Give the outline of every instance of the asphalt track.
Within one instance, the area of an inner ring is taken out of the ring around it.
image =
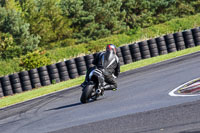
[[[200,133],[200,96],[192,97],[172,97],[168,95],[169,92],[180,85],[193,79],[200,77],[200,51],[189,55],[170,60],[122,73],[118,79],[118,90],[114,92],[110,91],[105,93],[105,95],[98,100],[87,104],[81,104],[79,100],[81,93],[81,87],[75,87],[39,98],[35,99],[19,104],[5,108],[0,109],[0,133],[43,133],[47,132],[60,133],[108,133]]]

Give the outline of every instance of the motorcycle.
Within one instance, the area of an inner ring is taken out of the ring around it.
[[[89,74],[89,80],[84,88],[83,87],[82,94],[80,100],[83,103],[87,103],[91,100],[96,100],[99,96],[103,96],[104,93],[103,86],[106,84],[103,73],[103,70],[97,69],[99,68],[94,68]]]

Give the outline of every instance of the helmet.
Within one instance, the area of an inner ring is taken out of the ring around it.
[[[116,54],[116,46],[112,44],[108,44],[106,48],[106,52],[110,52],[108,53],[113,52],[111,53]]]
[[[109,67],[111,63],[112,63],[116,56],[116,46],[112,44],[108,44],[106,48],[106,49],[103,60],[103,64],[104,68],[105,68]]]

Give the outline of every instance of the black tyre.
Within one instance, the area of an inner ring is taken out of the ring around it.
[[[28,86],[22,86],[23,91],[25,91],[32,90],[32,86],[30,85],[26,85]]]
[[[22,83],[24,81],[30,80],[30,78],[27,74],[27,76],[20,77]]]
[[[50,80],[49,75],[44,76],[40,77],[41,82],[42,81],[45,81]]]
[[[178,43],[179,42],[183,42],[184,40],[184,38],[182,37],[177,37],[176,39],[175,37],[175,42]]]
[[[37,78],[31,79],[31,83],[35,84],[36,83],[40,83],[40,78],[39,77]]]
[[[29,80],[21,82],[22,86],[26,86],[31,85],[31,81]]]
[[[196,33],[194,33],[193,36],[195,38],[200,37],[200,32]]]
[[[33,88],[37,88],[41,87],[41,83],[34,83],[36,84],[32,84],[32,86]]]
[[[42,86],[46,86],[51,84],[50,80],[45,80],[47,81],[41,81]]]
[[[45,66],[38,68],[38,72],[40,72],[47,71],[47,67]]]
[[[43,72],[39,72],[39,76],[41,77],[49,75],[48,72],[49,71],[41,71]]]
[[[33,73],[35,74],[30,74],[30,79],[40,78],[39,77],[39,73]]]
[[[157,49],[157,44],[156,43],[153,43],[149,44],[149,49]]]
[[[72,79],[79,77],[77,76],[79,76],[78,73],[73,73],[68,76]]]
[[[76,64],[72,64],[67,66],[68,68],[68,70],[74,69],[78,68],[76,66]]]
[[[163,51],[167,50],[167,46],[159,46],[158,49],[159,51]]]
[[[150,51],[148,50],[144,51],[141,51],[142,57],[144,59],[152,57],[150,55]]]
[[[168,54],[167,50],[161,50],[163,51],[159,51],[159,55],[163,55]]]
[[[27,76],[29,75],[28,71],[23,71],[19,73],[20,77]]]
[[[75,60],[73,59],[69,60],[66,61],[67,66],[72,65],[70,64],[75,64]]]
[[[84,89],[83,91],[80,99],[81,103],[88,103],[91,97],[92,91],[93,93],[94,85],[90,84],[92,85],[87,85]]]
[[[70,79],[69,76],[60,76],[60,80],[62,81],[66,81]]]
[[[67,67],[65,66],[61,66],[63,67],[58,67],[58,71],[61,73],[67,71]]]
[[[174,33],[174,38],[176,39],[180,37],[183,37],[183,33],[181,32],[176,32],[178,33]]]
[[[134,61],[138,61],[142,59],[141,53],[139,52],[137,53],[132,54],[132,60]]]
[[[60,72],[59,75],[62,76],[68,76],[69,75],[68,71],[62,71],[64,72]]]
[[[145,51],[149,50],[148,44],[147,41],[141,41],[143,42],[139,42],[140,51]]]
[[[5,96],[13,95],[13,91],[11,90],[6,91],[2,92],[4,93],[4,97]]]
[[[15,93],[19,93],[23,92],[22,88],[20,87],[16,88],[13,88],[13,92]]]
[[[176,44],[174,43],[170,43],[172,44],[168,44],[167,47],[169,49],[176,48]]]
[[[57,68],[56,64],[50,64],[52,65],[48,65],[47,68],[49,70],[53,69],[57,69]]]
[[[123,51],[122,54],[123,58],[125,56],[131,55],[131,54],[130,50],[125,50],[127,51]]]
[[[85,60],[83,56],[81,57],[79,57],[75,58],[75,62],[77,63],[78,62],[84,62]]]
[[[33,70],[29,70],[29,74],[33,74],[38,73],[38,70],[36,69],[31,69]]]
[[[94,58],[92,54],[84,56],[85,60],[93,60]]]
[[[171,40],[166,40],[166,44],[170,44],[175,43],[175,40],[173,39],[169,39]]]
[[[195,45],[194,40],[192,39],[188,40],[185,40],[185,43],[187,48],[194,47]]]
[[[59,78],[59,74],[57,73],[52,74],[48,75],[50,76],[50,79],[54,79]]]
[[[156,44],[156,41],[154,37],[153,39],[151,39],[147,41],[149,45],[150,44]]]
[[[185,43],[183,42],[178,42],[177,44],[176,42],[177,50],[182,50],[186,48],[185,45]]]
[[[86,65],[85,61],[81,61],[83,62],[76,62],[77,67],[79,67],[86,66]]]
[[[58,68],[66,66],[66,64],[63,60],[63,62],[60,62],[56,64]]]
[[[121,49],[121,51],[125,51],[129,50],[129,46],[127,45],[120,47]]]
[[[15,83],[17,84],[12,84],[12,88],[14,89],[19,88],[21,88],[21,84],[19,83]]]
[[[54,69],[49,69],[48,73],[49,71],[49,75],[50,74],[58,73],[58,69],[56,68]]]
[[[159,37],[157,38],[156,39],[157,44],[159,42],[165,41],[164,37]]]

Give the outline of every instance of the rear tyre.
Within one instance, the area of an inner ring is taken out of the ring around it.
[[[83,91],[80,99],[81,103],[88,103],[91,97],[91,95],[93,91],[94,85],[92,84],[93,85],[90,84],[86,86]]]

